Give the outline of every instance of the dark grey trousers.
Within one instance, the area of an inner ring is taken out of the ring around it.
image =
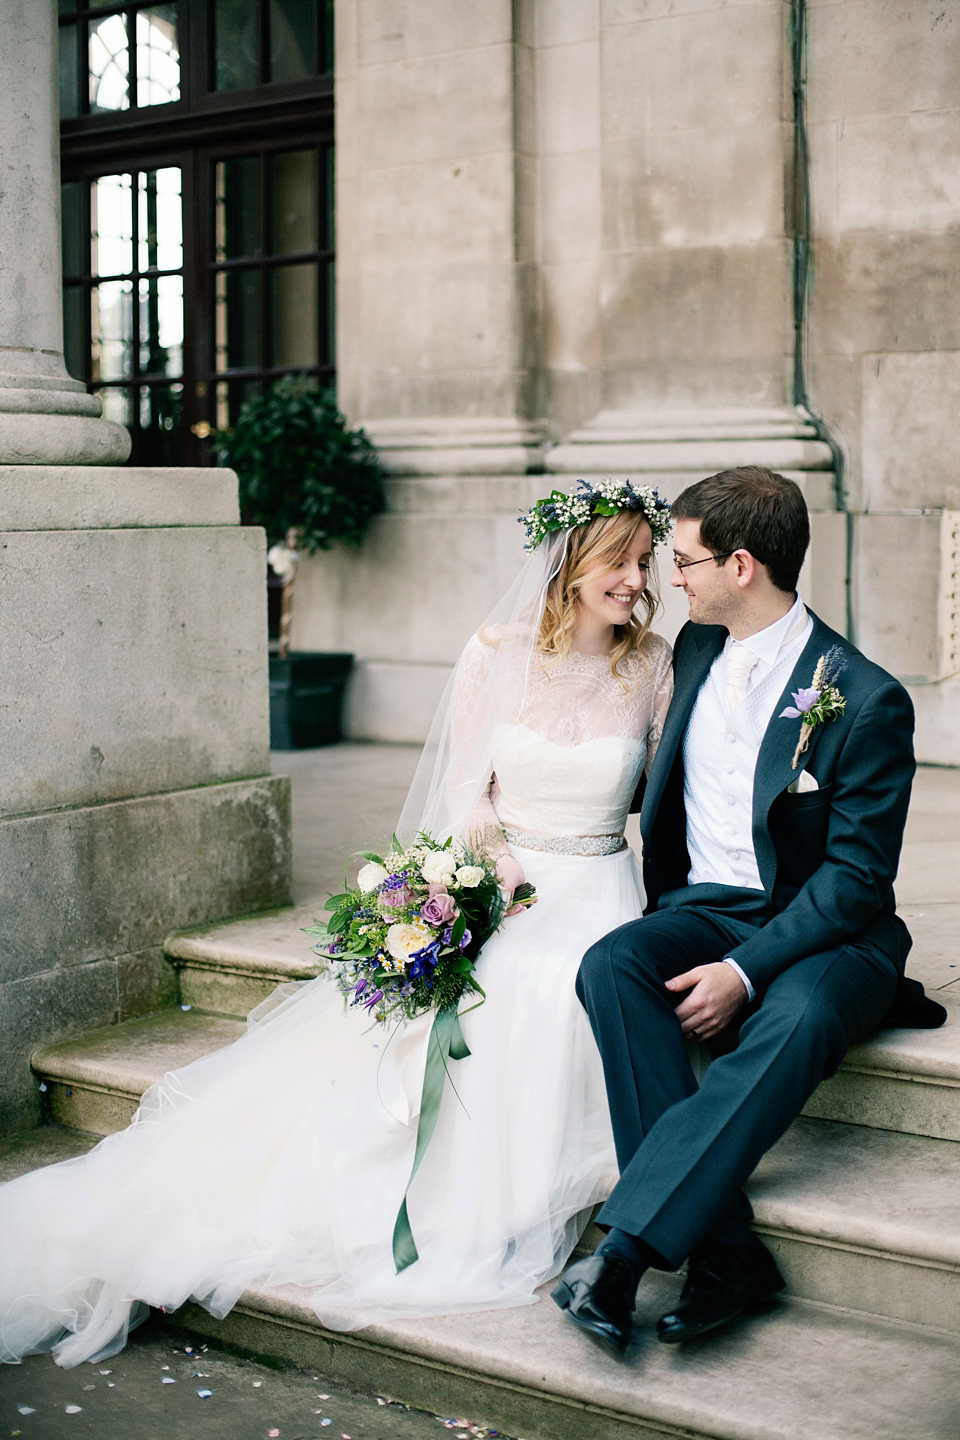
[[[681,903],[620,927],[590,948],[576,982],[602,1056],[621,1179],[598,1216],[598,1223],[639,1236],[675,1269],[725,1216],[752,1213],[740,1189],[762,1156],[785,1131],[821,1080],[834,1073],[849,1046],[869,1036],[880,1025],[892,1000],[898,976],[890,959],[861,937],[791,964],[745,1012],[737,1048],[713,1061],[698,1089],[674,1007],[683,999],[666,989],[664,982],[699,965],[718,961],[762,923],[763,914],[743,899],[748,893],[709,886],[709,903]]]

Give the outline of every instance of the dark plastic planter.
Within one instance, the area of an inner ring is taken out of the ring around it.
[[[270,720],[271,749],[288,750],[334,744],[342,738],[342,713],[345,688],[353,663],[352,654],[312,652],[291,652],[285,657],[271,656],[269,662]]]

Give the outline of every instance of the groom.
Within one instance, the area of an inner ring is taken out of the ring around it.
[[[914,770],[912,704],[900,684],[805,609],[795,590],[810,534],[806,506],[796,483],[760,467],[741,467],[691,485],[675,503],[675,584],[687,594],[691,617],[675,643],[675,692],[643,800],[641,819],[648,911],[595,944],[584,958],[577,984],[602,1055],[621,1178],[597,1218],[608,1234],[594,1255],[571,1266],[552,1294],[571,1320],[622,1352],[628,1344],[637,1285],[646,1267],[673,1270],[690,1261],[679,1306],[658,1322],[661,1341],[684,1342],[763,1306],[785,1285],[771,1256],[748,1227],[753,1212],[741,1188],[763,1154],[783,1134],[821,1080],[835,1072],[848,1047],[872,1034],[890,1009],[911,941],[896,913],[893,889]],[[685,1036],[716,1042],[721,1050],[698,1087],[687,1057]],[[834,687],[814,701],[823,658]]]

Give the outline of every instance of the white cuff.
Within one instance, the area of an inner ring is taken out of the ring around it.
[[[745,986],[749,1001],[754,1000],[755,991],[748,977],[738,964],[731,957],[724,957],[723,963],[730,965],[736,972]]]

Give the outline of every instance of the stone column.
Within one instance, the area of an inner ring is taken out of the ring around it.
[[[0,1132],[24,1128],[39,1117],[41,1098],[29,1062],[35,1048],[81,1030],[142,1015],[175,1003],[178,983],[162,947],[170,931],[286,902],[290,885],[289,782],[270,774],[264,533],[239,524],[236,477],[229,470],[140,468],[117,465],[130,451],[126,430],[100,419],[99,403],[64,371],[61,343],[56,95],[57,39],[53,0],[6,0],[0,9],[0,676]]]
[[[125,461],[130,451],[130,438],[122,426],[101,419],[101,403],[66,373],[62,349],[59,138],[57,86],[58,42],[55,0],[6,0],[3,9],[0,54],[0,143],[2,147],[0,214],[0,464],[106,464]]]
[[[476,623],[520,567],[522,538],[515,514],[532,486],[525,473],[542,465],[544,430],[538,419],[537,286],[533,224],[532,52],[522,15],[530,7],[497,0],[477,5],[455,0],[396,0],[388,6],[340,0],[336,7],[338,386],[340,405],[352,420],[364,423],[390,473],[388,514],[377,521],[360,552],[331,551],[304,562],[298,576],[292,636],[296,649],[350,649],[358,658],[348,706],[349,722],[355,736],[403,741],[423,737],[452,662]]]
[[[816,400],[847,443],[847,501],[854,514],[853,599],[854,639],[865,653],[898,676],[909,688],[917,713],[916,749],[921,761],[960,765],[960,476],[958,472],[957,415],[960,393],[960,189],[958,182],[960,29],[951,10],[909,2],[888,9],[880,0],[864,0],[851,27],[848,6],[813,5],[809,7],[808,105],[814,233],[809,366]]]

